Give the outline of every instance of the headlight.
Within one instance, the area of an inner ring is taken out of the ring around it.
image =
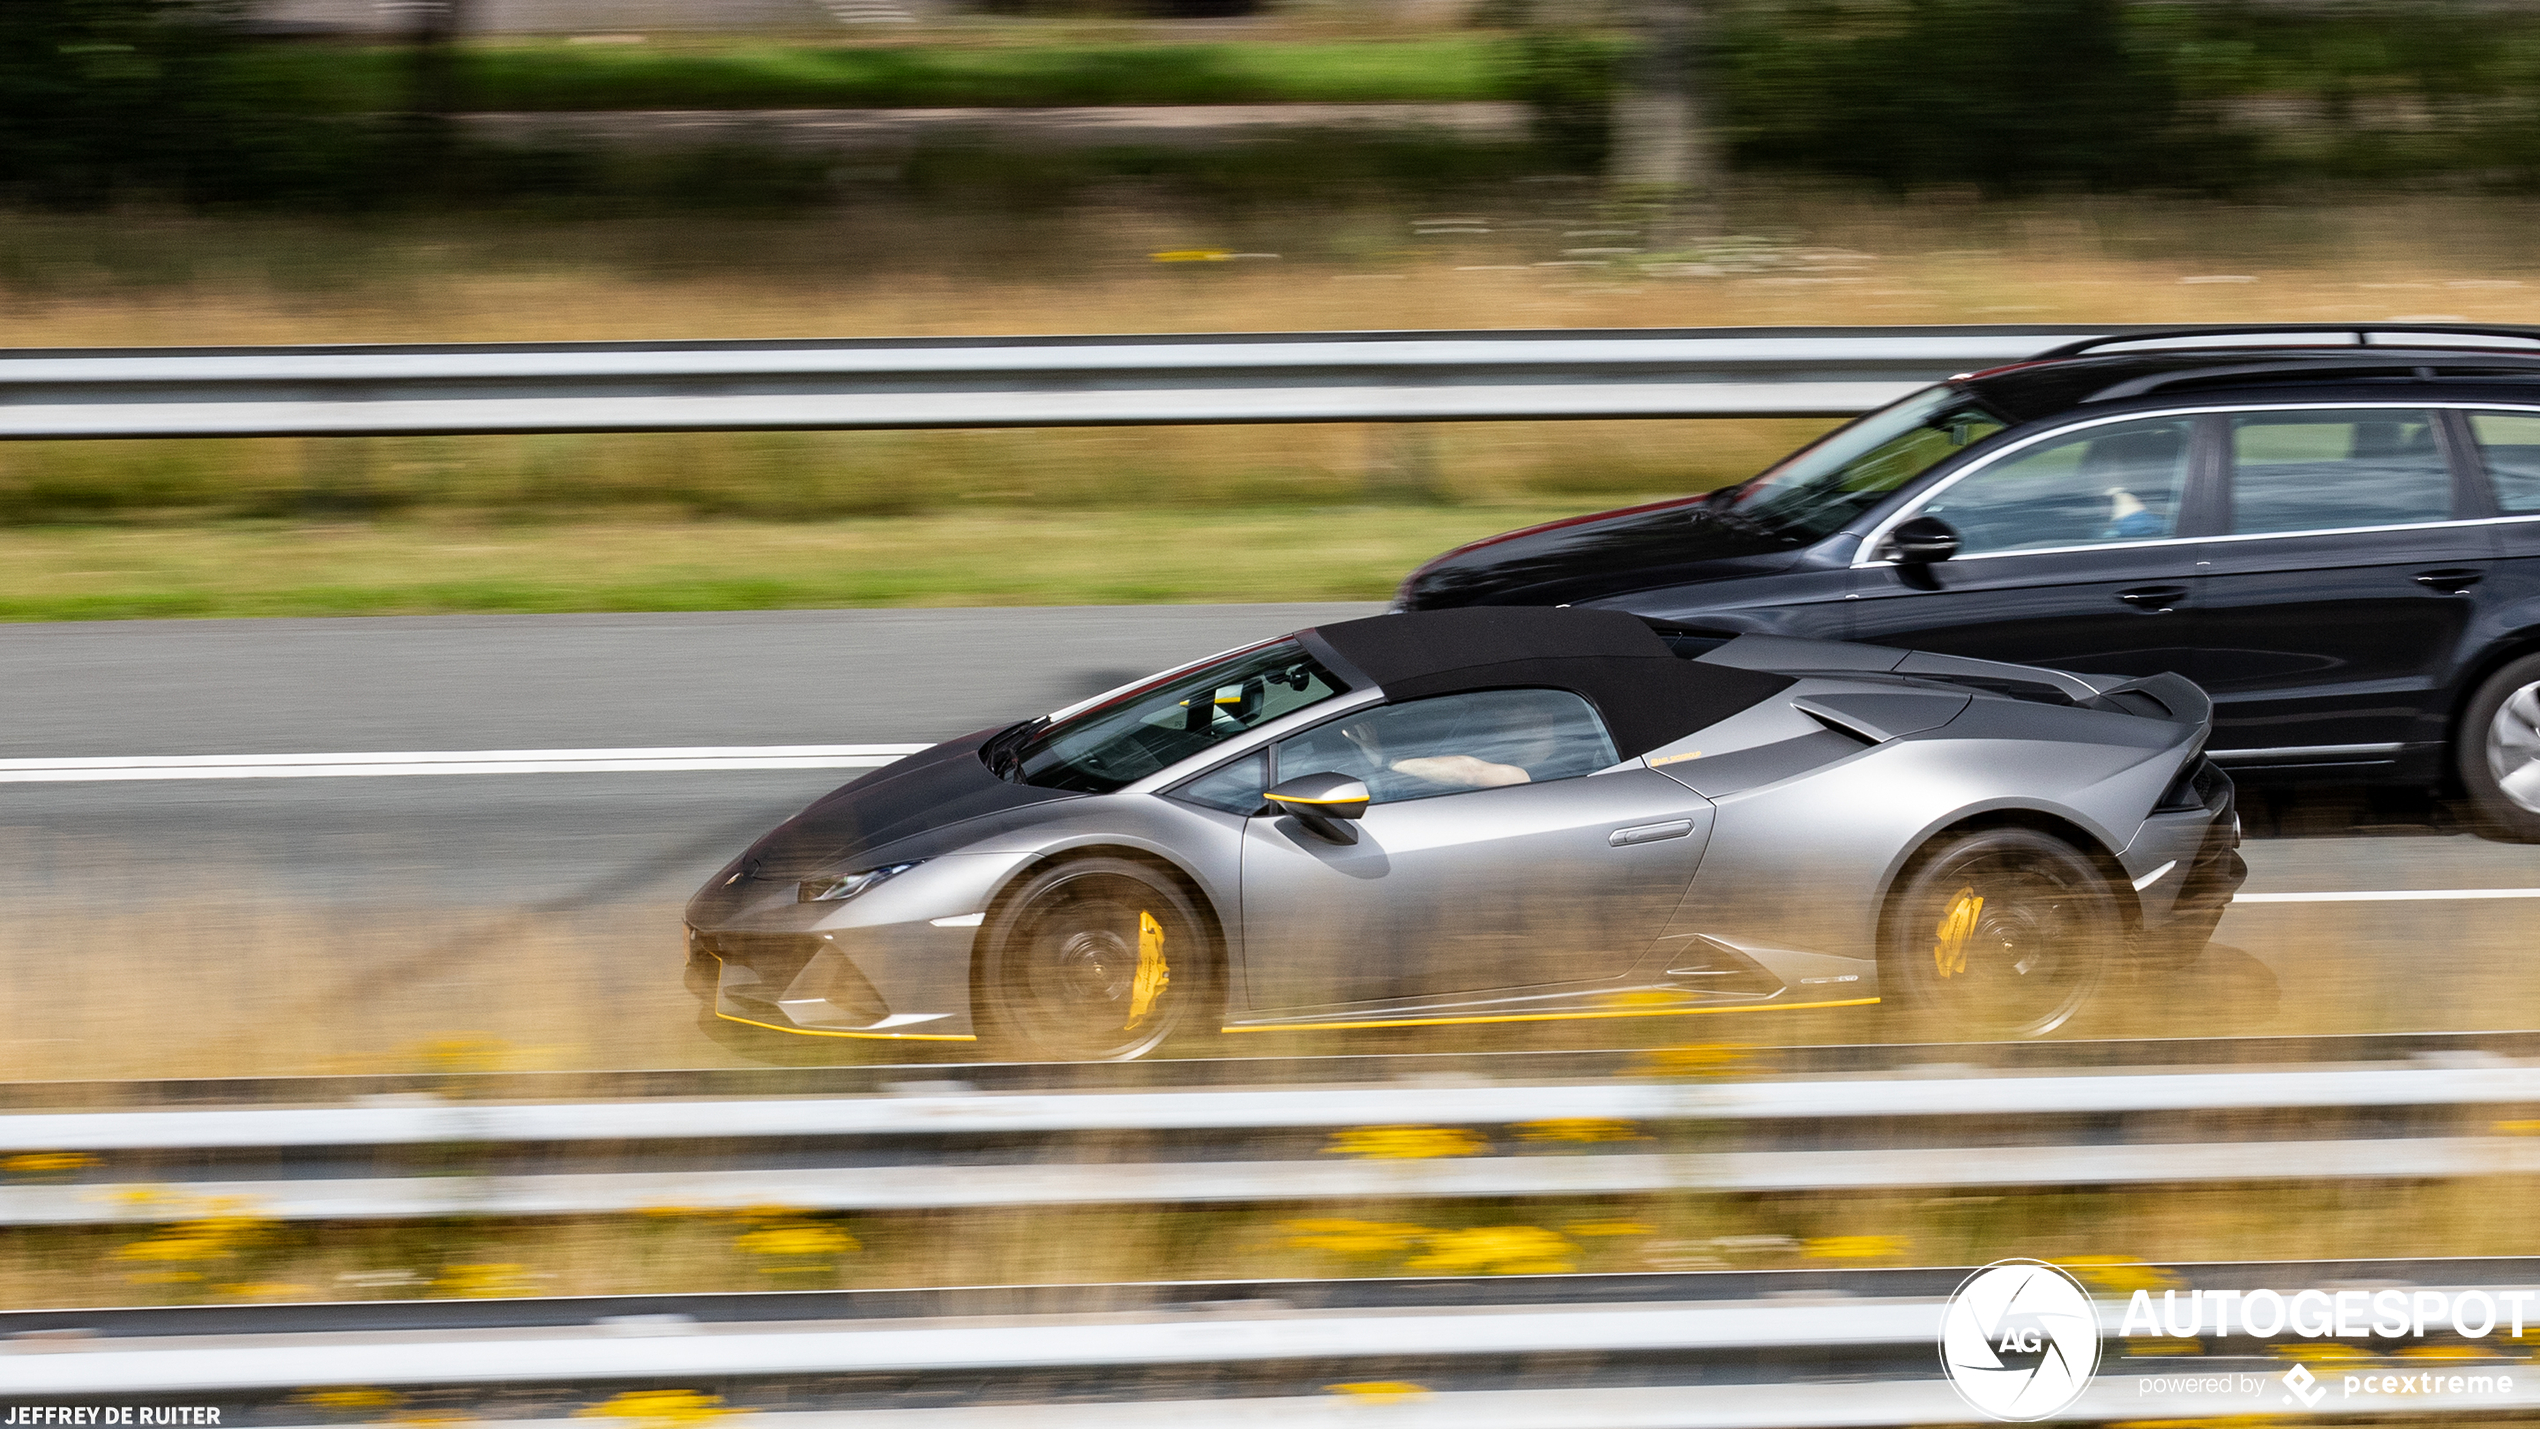
[[[819,902],[840,901],[851,898],[918,865],[923,859],[879,867],[867,870],[806,880],[798,885],[798,902]]]

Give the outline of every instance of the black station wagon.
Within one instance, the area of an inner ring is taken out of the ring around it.
[[[2210,756],[2238,777],[2410,783],[2460,791],[2492,834],[2540,841],[2540,329],[2386,325],[2141,332],[2072,344],[2021,363],[1954,378],[1842,427],[1757,477],[1717,492],[1539,526],[1463,546],[1421,567],[1401,586],[1398,609],[1513,603],[1618,608],[1694,628],[1850,640],[2110,674],[2180,673],[2207,688],[2217,705]]]

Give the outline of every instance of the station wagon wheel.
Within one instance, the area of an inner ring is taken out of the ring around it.
[[[1214,1012],[1215,960],[1202,923],[1186,895],[1169,879],[1128,859],[1088,858],[1045,869],[1007,900],[984,941],[975,986],[977,1022],[994,1055],[1033,1060],[1127,1060],[1149,1054],[1184,1033],[1199,1031]]]
[[[2478,824],[2490,836],[2525,842],[2540,842],[2540,656],[2528,656],[2509,663],[2484,682],[2466,706],[2455,744],[2456,769]]]
[[[1890,903],[1881,962],[1882,995],[1923,1031],[1945,1036],[2022,1037],[2043,1035],[2070,1020],[2100,985],[2122,933],[2121,919],[2104,875],[2078,850],[2061,839],[2026,828],[1994,828],[1945,837],[1916,860]]]

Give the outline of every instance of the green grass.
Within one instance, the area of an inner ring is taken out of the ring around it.
[[[1324,102],[1426,102],[1504,98],[1508,78],[1498,39],[1473,35],[1388,41],[1282,41],[1214,44],[1038,44],[1029,46],[729,44],[574,45],[538,43],[473,46],[462,58],[468,108],[490,111],[566,111],[669,108],[912,107],[1143,105]],[[273,47],[255,60],[259,80],[314,107],[343,113],[395,109],[402,103],[406,58],[400,50]]]
[[[1385,599],[1408,569],[1451,545],[1604,502],[1467,507],[1377,506],[1170,511],[973,512],[818,522],[627,520],[565,524],[477,524],[443,517],[344,526],[243,522],[193,526],[18,529],[0,533],[0,618],[16,621],[345,615]]]

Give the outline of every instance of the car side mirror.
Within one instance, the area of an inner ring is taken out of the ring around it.
[[[1364,815],[1369,803],[1369,791],[1362,780],[1336,773],[1316,773],[1289,779],[1266,791],[1263,797],[1277,811],[1294,817],[1312,833],[1336,844],[1356,844],[1359,834],[1352,825]]]
[[[1893,528],[1888,537],[1890,548],[1899,564],[1912,566],[1926,565],[1951,559],[1961,547],[1962,538],[1954,528],[1939,518],[1926,515],[1910,519]]]

